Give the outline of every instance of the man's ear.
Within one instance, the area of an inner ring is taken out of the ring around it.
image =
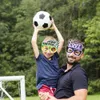
[[[81,59],[84,57],[84,54],[82,52]]]

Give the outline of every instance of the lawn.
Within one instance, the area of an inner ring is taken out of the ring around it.
[[[100,100],[100,94],[96,94],[98,95],[88,95],[87,100]]]
[[[87,100],[100,100],[100,94],[96,94],[98,95],[88,95]],[[27,100],[39,100],[39,98],[37,97],[30,97],[32,98],[27,98]]]
[[[97,95],[88,95],[87,100],[100,100],[100,94],[95,94]],[[39,100],[38,96],[33,96],[35,97],[27,97],[26,100]],[[14,98],[14,100],[20,100],[20,98]],[[2,99],[5,100],[10,100],[8,99]],[[0,100],[2,100],[1,98]]]

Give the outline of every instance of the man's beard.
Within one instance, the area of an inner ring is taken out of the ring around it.
[[[67,57],[67,62],[69,65],[73,65],[77,63],[77,61],[72,62],[68,61],[68,59]],[[69,58],[73,58],[74,57],[69,57]],[[74,59],[75,59],[76,58],[74,58]]]
[[[73,65],[77,62],[69,62],[67,58],[67,62],[69,65]]]

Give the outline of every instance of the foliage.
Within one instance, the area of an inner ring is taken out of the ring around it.
[[[85,51],[85,56],[82,62],[82,66],[84,67],[88,74],[89,78],[93,78],[97,79],[100,78],[100,55],[99,57],[100,51],[100,1],[98,0],[63,0],[63,3],[62,0],[0,0],[0,52],[0,74],[1,76],[12,75],[25,75],[26,81],[26,94],[29,96],[37,94],[36,85],[36,74],[35,76],[36,70],[36,65],[32,48],[31,43],[32,34],[34,30],[33,31],[32,23],[32,19],[36,12],[42,10],[48,11],[54,19],[55,23],[62,34],[65,40],[65,45],[60,55],[59,64],[62,65],[66,62],[65,47],[69,38],[78,38],[84,42],[85,41],[86,48]],[[38,41],[39,49],[41,48],[41,42],[45,36],[46,35],[51,35],[55,37],[56,37],[56,35],[53,31],[49,30],[48,31],[42,32],[39,33]],[[14,87],[13,83],[8,83],[8,87],[7,89],[9,92],[11,88],[13,92],[17,87],[17,83]],[[94,84],[89,86],[90,93],[93,89]],[[14,92],[13,96],[17,96],[19,91],[15,91],[17,92]]]
[[[88,94],[92,94],[100,92],[99,89],[100,91],[100,79],[96,79],[98,80],[93,80],[89,82]]]
[[[86,36],[85,41],[86,45],[85,56],[86,54],[85,59],[86,62],[87,60],[87,66],[90,66],[88,70],[89,70],[91,66],[92,68],[92,74],[94,74],[89,76],[93,77],[100,78],[100,73],[99,75],[100,71],[100,54],[99,56],[100,52],[100,29],[99,31],[100,27],[100,2],[99,2],[96,7],[96,13],[95,17],[92,18],[92,20],[88,20],[83,26],[87,29],[85,30],[86,32]]]

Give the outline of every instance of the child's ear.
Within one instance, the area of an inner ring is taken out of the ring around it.
[[[82,53],[81,58],[81,60],[84,56],[84,53]]]
[[[43,51],[43,47],[41,47],[42,53]]]

